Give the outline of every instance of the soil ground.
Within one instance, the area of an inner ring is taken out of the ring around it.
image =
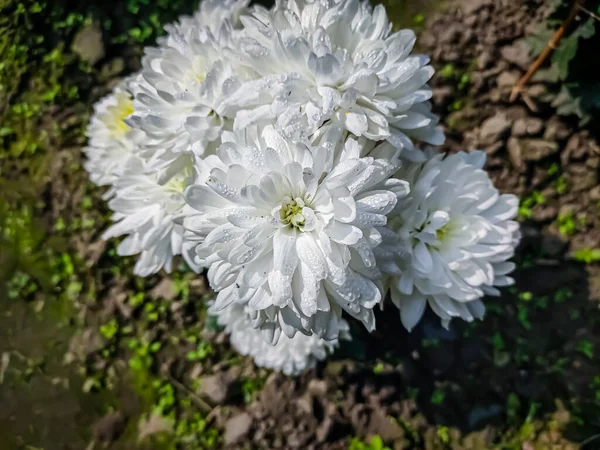
[[[406,2],[390,0],[385,3],[398,24],[415,17],[421,51],[430,55],[437,72],[432,82],[435,108],[449,137],[442,151],[484,149],[488,155],[487,169],[501,191],[515,193],[523,200],[520,215],[524,237],[517,256],[516,286],[506,289],[501,298],[488,299],[486,320],[475,323],[455,323],[446,331],[431,314],[411,334],[400,328],[395,314],[378,314],[378,331],[369,336],[358,324],[352,324],[353,343],[343,346],[331,359],[296,379],[254,367],[250,360],[237,356],[228,346],[226,337],[206,315],[205,305],[210,293],[203,278],[184,271],[141,279],[130,276],[134,260],[115,256],[115,242],[102,243],[99,236],[110,220],[100,190],[90,185],[81,164],[82,133],[93,103],[139,64],[139,53],[102,56],[91,73],[88,97],[44,117],[40,126],[61,129],[60,138],[48,139],[43,168],[37,175],[6,158],[2,175],[9,183],[32,179],[33,197],[20,184],[24,206],[9,216],[24,231],[20,240],[40,254],[15,261],[0,259],[4,267],[17,267],[7,284],[0,323],[0,449],[160,449],[164,448],[315,449],[520,449],[600,449],[600,287],[600,265],[576,261],[582,250],[600,248],[600,147],[595,136],[572,118],[557,116],[551,105],[553,85],[530,83],[527,92],[535,107],[507,100],[512,86],[532,61],[519,42],[549,13],[550,0],[470,0],[462,2]]]

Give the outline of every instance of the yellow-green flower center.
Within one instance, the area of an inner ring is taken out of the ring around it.
[[[436,237],[438,241],[442,242],[448,235],[450,231],[450,227],[448,222],[445,225],[440,228],[436,230]]]
[[[169,180],[165,186],[167,190],[177,193],[183,193],[183,190],[184,192],[186,186],[185,182],[185,178],[181,177],[176,177],[170,180]]]
[[[164,185],[165,189],[171,192],[178,194],[182,194],[185,190],[187,186],[187,182],[189,177],[193,174],[193,170],[191,166],[186,166],[181,172],[177,174],[167,181]]]
[[[117,95],[117,104],[108,108],[109,118],[107,125],[113,137],[122,137],[129,130],[129,126],[126,124],[125,119],[134,112],[133,103],[127,94],[121,93]]]
[[[197,73],[195,77],[197,82],[199,83],[203,83],[205,81],[206,77],[206,73],[202,72],[204,73]]]
[[[298,197],[293,199],[289,197],[286,197],[280,210],[280,220],[284,225],[299,229],[301,231],[303,230],[305,223],[305,218],[301,210],[306,206],[305,201]]]

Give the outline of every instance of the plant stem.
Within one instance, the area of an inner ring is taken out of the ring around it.
[[[514,102],[519,95],[523,92],[525,86],[540,68],[545,61],[558,46],[567,29],[576,17],[582,5],[585,0],[574,0],[568,16],[563,22],[552,38],[548,43],[544,50],[531,65],[524,76],[516,83],[512,90],[510,98],[510,102]]]

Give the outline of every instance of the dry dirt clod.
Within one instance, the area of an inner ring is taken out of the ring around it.
[[[483,145],[491,145],[493,144],[507,135],[510,129],[511,125],[505,114],[501,112],[499,112],[484,122],[480,131],[480,139]]]
[[[145,439],[150,436],[165,432],[173,431],[173,423],[160,415],[156,414],[152,414],[148,419],[140,423],[138,430],[138,440],[141,441]]]
[[[596,186],[590,190],[589,195],[590,200],[595,201],[599,201],[600,199],[600,185],[599,185],[597,186]]]
[[[404,430],[396,421],[392,421],[383,411],[379,410],[372,413],[368,426],[369,434],[378,435],[386,442],[392,442],[403,438],[405,434]]]
[[[485,6],[492,4],[491,0],[471,0],[462,2],[461,7],[463,12],[467,17],[477,12]]]
[[[93,425],[93,434],[96,440],[106,445],[111,443],[118,439],[125,429],[126,419],[124,415],[121,411],[119,411],[107,415],[102,418]]]
[[[511,88],[518,81],[520,77],[520,73],[517,71],[507,71],[500,73],[497,79],[497,83],[498,87],[503,88]]]
[[[541,119],[529,117],[516,120],[512,128],[512,135],[516,137],[534,136],[539,135],[543,131],[544,127],[544,123]]]
[[[230,418],[225,424],[224,443],[227,445],[242,442],[247,436],[250,431],[252,423],[252,418],[248,413],[244,412]]]
[[[87,62],[92,66],[102,59],[105,55],[105,51],[102,39],[102,33],[99,25],[94,23],[95,24],[89,24],[77,33],[72,44],[72,51],[82,59]]]
[[[518,66],[523,69],[526,70],[529,66],[531,59],[529,55],[529,50],[524,44],[520,43],[515,43],[515,44],[508,46],[503,47],[500,51],[503,58],[507,61]]]
[[[545,158],[558,152],[560,146],[555,142],[551,141],[547,141],[543,139],[514,139],[509,140],[509,153],[510,149],[512,145],[515,154],[519,153],[523,161],[534,162],[540,161]]]
[[[311,396],[324,397],[327,393],[328,388],[328,384],[326,380],[320,380],[314,379],[309,382],[308,387],[308,391]]]
[[[208,400],[214,404],[219,405],[225,404],[229,399],[232,394],[233,389],[233,385],[222,372],[221,373],[202,378],[200,386],[200,391],[201,395],[205,396]]]
[[[151,294],[154,298],[159,299],[164,299],[168,301],[172,300],[176,297],[176,293],[171,278],[165,277],[152,289]]]
[[[518,172],[525,172],[525,167],[522,156],[521,151],[521,147],[517,138],[510,138],[507,145],[509,159],[511,163]]]

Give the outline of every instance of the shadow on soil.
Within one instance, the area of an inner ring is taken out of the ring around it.
[[[348,375],[347,383],[373,387],[377,393],[392,388],[399,398],[414,397],[429,423],[460,428],[464,432],[479,430],[490,424],[518,426],[524,422],[557,411],[563,404],[583,417],[598,417],[593,400],[598,395],[597,376],[598,359],[593,350],[600,348],[598,303],[590,298],[587,273],[583,264],[554,260],[533,260],[525,256],[538,249],[539,242],[526,242],[519,251],[519,268],[515,273],[516,285],[503,291],[502,297],[486,299],[487,312],[484,321],[468,324],[457,321],[446,331],[432,313],[428,313],[417,328],[410,334],[400,325],[396,310],[392,306],[377,317],[378,331],[371,335],[358,328],[353,329],[354,342],[340,352],[362,353],[348,356],[363,359],[366,367]],[[577,442],[599,432],[600,423],[584,423],[575,412],[570,418],[573,425],[569,438]]]

